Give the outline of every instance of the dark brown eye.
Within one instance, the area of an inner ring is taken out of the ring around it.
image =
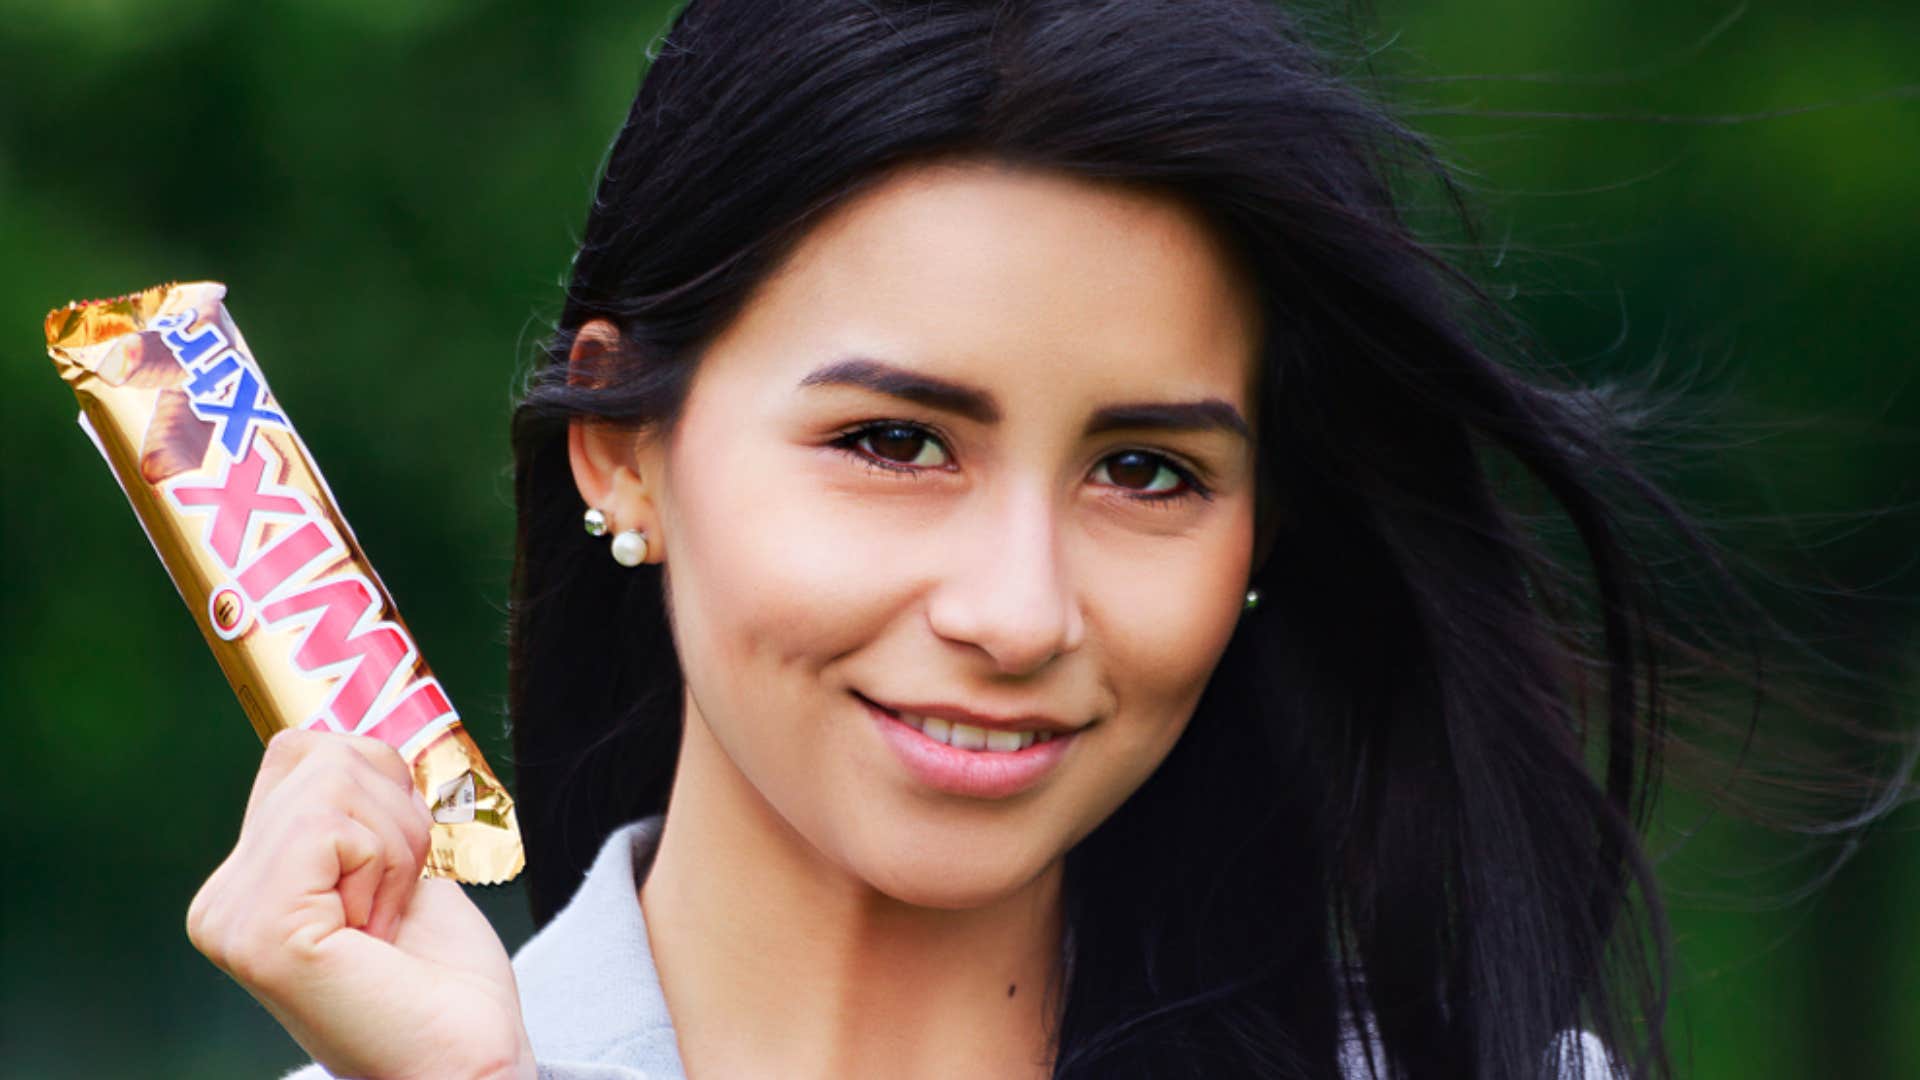
[[[939,467],[946,463],[945,451],[929,433],[916,427],[895,424],[877,426],[866,430],[857,443],[873,456],[885,461],[921,467]]]
[[[1111,485],[1146,494],[1160,494],[1174,491],[1183,483],[1183,479],[1162,457],[1138,451],[1123,451],[1106,457],[1095,469],[1095,478]]]

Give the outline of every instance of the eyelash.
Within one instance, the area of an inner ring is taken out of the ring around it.
[[[946,468],[909,466],[882,458],[859,448],[859,441],[874,433],[903,428],[938,443],[946,450],[946,441],[929,427],[909,421],[886,420],[865,423],[844,432],[829,445],[875,471],[895,475],[909,475]],[[1126,448],[1107,455],[1102,461],[1123,453],[1136,453],[1146,456],[1174,473],[1184,486],[1168,492],[1143,493],[1124,488],[1115,488],[1126,493],[1124,497],[1139,503],[1166,506],[1192,496],[1211,500],[1212,491],[1200,482],[1193,471],[1165,454],[1141,449]]]

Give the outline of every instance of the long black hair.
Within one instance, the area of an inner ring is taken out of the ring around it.
[[[1285,10],[1257,0],[692,0],[665,35],[605,163],[555,331],[514,418],[519,519],[512,613],[511,721],[532,903],[542,923],[567,901],[609,830],[665,808],[680,737],[682,688],[659,566],[621,569],[582,531],[565,430],[576,418],[663,429],[674,423],[703,350],[814,222],[895,168],[938,158],[973,157],[1163,193],[1200,212],[1259,285],[1266,333],[1260,358],[1256,575],[1265,602],[1239,625],[1186,731],[1158,772],[1067,856],[1064,893],[1072,941],[1054,1065],[1056,1077],[1319,1077],[1337,1074],[1346,1031],[1379,1076],[1527,1079],[1563,1066],[1566,1031],[1593,1031],[1632,1076],[1663,1075],[1666,937],[1640,837],[1666,726],[1663,612],[1627,522],[1656,517],[1722,574],[1709,540],[1629,459],[1606,400],[1518,353],[1522,336],[1486,294],[1408,225],[1404,191],[1454,192],[1438,154],[1339,70]],[[1516,465],[1578,535],[1577,558],[1554,552],[1502,496],[1495,464]],[[574,334],[593,318],[618,326],[621,348],[588,379],[567,377]]]

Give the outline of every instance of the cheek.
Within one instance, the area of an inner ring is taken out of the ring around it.
[[[1095,608],[1122,708],[1161,733],[1168,741],[1196,704],[1240,618],[1251,554],[1251,516],[1237,513],[1217,527],[1161,550],[1158,557],[1102,568],[1102,585],[1093,590]]]
[[[1251,553],[1250,515],[1221,523],[1223,527],[1185,538],[1179,545],[1159,544],[1153,553],[1110,549],[1086,592],[1090,633],[1100,637],[1102,676],[1118,710],[1104,722],[1107,730],[1085,747],[1088,767],[1077,776],[1069,838],[1073,843],[1093,830],[1158,768],[1181,736],[1240,619]]]
[[[712,452],[685,454],[672,479],[675,499],[664,523],[670,530],[667,550],[683,664],[698,684],[707,670],[736,675],[752,670],[763,677],[773,668],[810,672],[868,640],[892,610],[884,570],[870,555],[876,539],[853,527],[818,489],[797,482],[792,463],[778,447],[752,447],[736,439],[732,447],[711,439]],[[726,682],[751,684],[755,681],[730,678]]]

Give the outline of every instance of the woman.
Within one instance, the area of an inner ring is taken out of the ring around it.
[[[1663,1075],[1661,921],[1637,835],[1662,742],[1661,627],[1620,522],[1648,506],[1698,545],[1699,533],[1624,460],[1597,399],[1516,374],[1495,352],[1512,334],[1485,298],[1412,235],[1395,201],[1404,176],[1446,177],[1425,145],[1334,75],[1282,10],[1253,0],[694,1],[665,38],[606,162],[554,338],[515,418],[520,534],[513,612],[512,727],[537,935],[514,963],[455,885],[416,879],[427,827],[397,756],[357,739],[288,734],[269,746],[235,851],[193,903],[193,941],[257,995],[325,1068],[352,1076],[907,1076],[1209,1077]],[[1496,496],[1494,459],[1521,464],[1579,532],[1583,563],[1556,564]]]

